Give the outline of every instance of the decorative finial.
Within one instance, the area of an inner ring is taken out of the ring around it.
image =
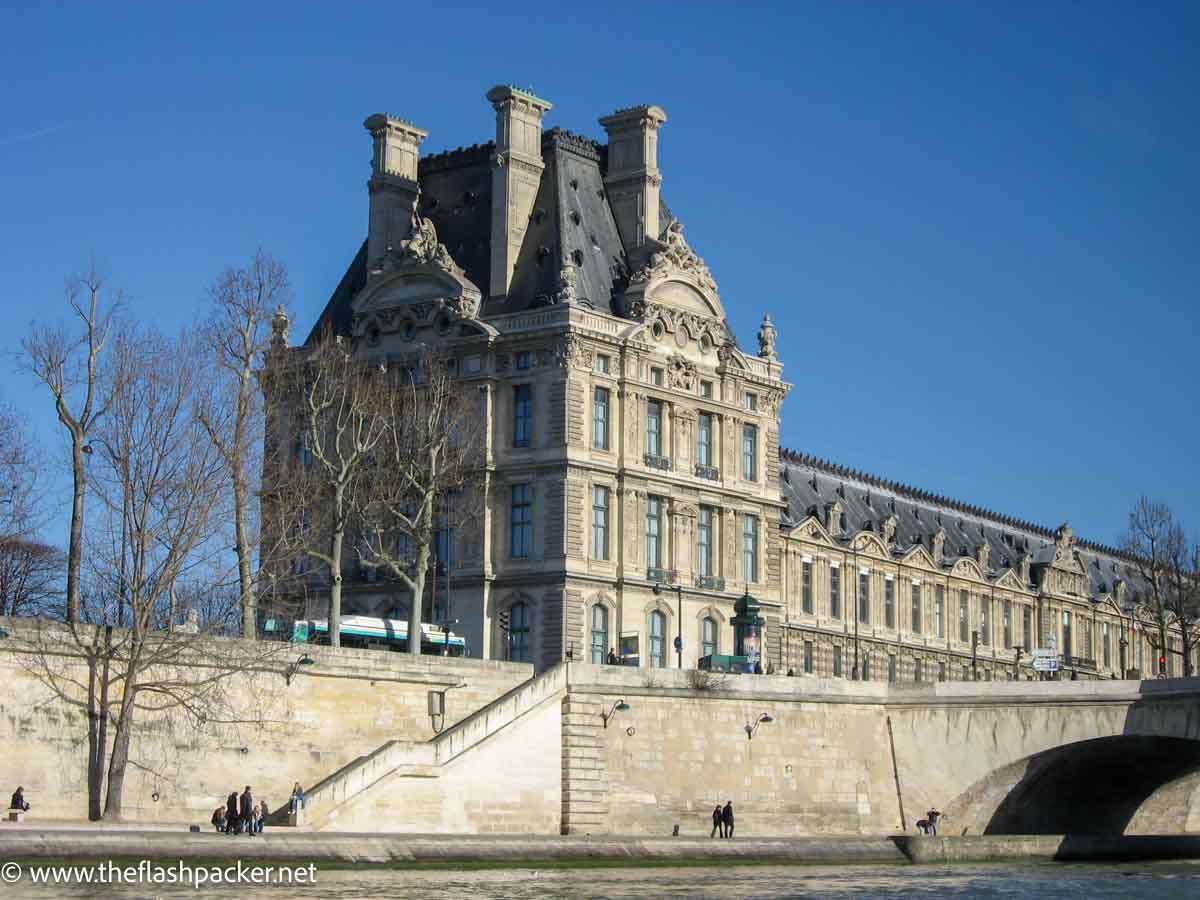
[[[286,310],[283,305],[279,305],[276,310],[271,320],[271,327],[272,331],[271,344],[271,349],[286,349],[288,345],[290,320]]]
[[[773,361],[778,359],[775,349],[775,342],[777,333],[768,312],[764,317],[758,333],[759,352],[758,357]]]

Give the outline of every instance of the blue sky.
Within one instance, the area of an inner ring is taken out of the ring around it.
[[[743,4],[523,4],[512,8],[461,0],[453,4],[256,6],[174,13],[170,4],[26,4],[5,11],[0,39],[0,350],[14,350],[32,318],[61,316],[63,277],[94,257],[136,315],[172,330],[194,315],[214,274],[263,247],[288,263],[300,332],[315,318],[365,234],[369,145],[360,122],[373,111],[392,111],[428,130],[427,151],[489,140],[495,123],[483,93],[496,82],[529,86],[555,104],[546,123],[602,138],[597,117],[634,103],[658,103],[669,113],[659,143],[665,197],[715,274],[734,330],[749,349],[764,309],[775,319],[792,392],[784,408],[785,445],[1050,526],[1066,519],[1086,538],[1113,543],[1141,492],[1168,500],[1193,528],[1200,528],[1200,481],[1194,468],[1199,430],[1200,121],[1200,5],[1180,4]],[[49,402],[5,361],[0,395],[22,408],[49,448],[60,443]],[[53,524],[46,536],[61,540],[66,526]]]

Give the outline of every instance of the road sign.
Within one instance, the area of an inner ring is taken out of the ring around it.
[[[1030,652],[1032,659],[1047,658],[1052,658],[1057,659],[1058,654],[1056,648],[1052,647],[1046,648],[1033,648]]]
[[[1055,672],[1059,670],[1059,662],[1057,658],[1038,657],[1033,660],[1033,669],[1040,672]]]

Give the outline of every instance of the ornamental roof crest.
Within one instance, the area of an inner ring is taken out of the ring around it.
[[[692,276],[701,286],[710,291],[714,296],[718,295],[717,285],[704,261],[691,249],[683,236],[683,224],[674,220],[668,227],[665,236],[665,242],[659,242],[659,248],[651,254],[646,264],[631,276],[629,284],[637,284],[675,273],[680,273]]]

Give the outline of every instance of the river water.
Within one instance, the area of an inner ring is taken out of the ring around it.
[[[473,871],[380,869],[317,870],[315,885],[190,887],[42,887],[21,883],[0,892],[4,898],[66,898],[237,897],[241,900],[279,900],[286,897],[386,900],[390,898],[505,898],[509,900],[541,900],[545,898],[722,898],[877,898],[912,897],[1062,900],[1111,898],[1169,900],[1173,898],[1200,899],[1200,863],[1081,864],[1000,864],[919,866],[891,865],[698,867],[694,868],[614,868],[479,870]]]

